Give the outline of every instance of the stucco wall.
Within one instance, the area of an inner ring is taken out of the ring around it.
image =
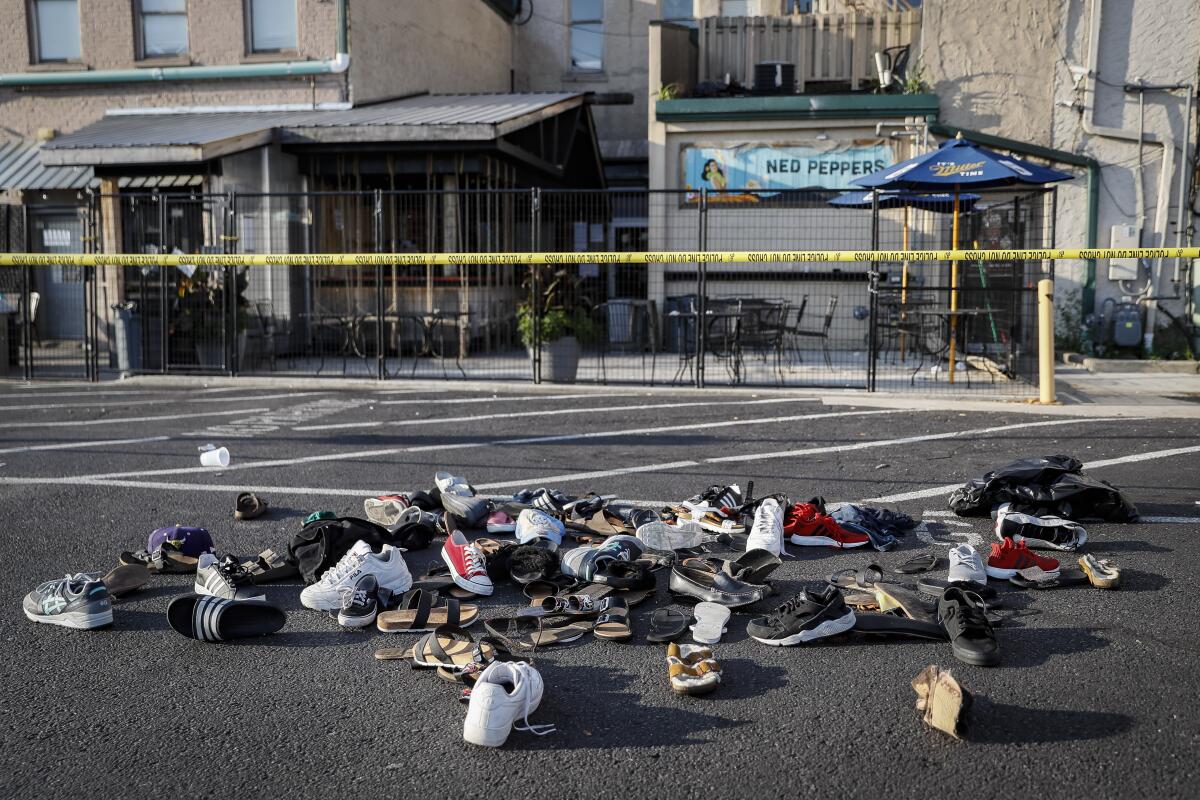
[[[1200,47],[1200,4],[1192,0],[1023,0],[1006,5],[1002,14],[981,14],[971,0],[944,0],[925,6],[922,54],[928,79],[941,99],[941,118],[944,122],[1092,157],[1103,165],[1099,204],[1098,245],[1108,246],[1113,224],[1135,224],[1142,215],[1144,245],[1174,244],[1184,122],[1183,93],[1146,95],[1145,128],[1152,136],[1175,140],[1174,169],[1162,179],[1163,148],[1155,143],[1145,145],[1144,202],[1139,210],[1135,190],[1139,96],[1122,91],[1125,83],[1196,82]],[[1087,180],[1080,170],[1076,180],[1060,186],[1056,238],[1060,246],[1086,242]],[[1097,264],[1096,308],[1107,298],[1121,298],[1145,286],[1150,275],[1143,271],[1138,281],[1122,286],[1108,279],[1108,263]],[[1081,290],[1086,274],[1083,262],[1059,262],[1060,298]],[[1093,7],[1100,11],[1098,58],[1089,64],[1089,40]],[[1087,132],[1088,125],[1123,129],[1129,141]],[[1154,291],[1158,296],[1174,293],[1169,263]],[[1083,75],[1089,70],[1100,79],[1096,83]],[[1162,186],[1170,192],[1159,201]]]
[[[524,24],[514,26],[516,57],[516,87],[518,91],[561,91],[628,92],[633,94],[633,106],[596,106],[591,109],[599,138],[603,141],[644,139],[648,109],[647,78],[647,30],[649,22],[658,17],[657,0],[604,0],[604,40],[603,69],[601,73],[573,72],[570,63],[569,0],[535,0],[533,14]],[[518,21],[523,20],[530,14],[525,8]]]
[[[120,85],[44,87],[22,90],[0,89],[0,136],[31,137],[39,127],[52,127],[62,131],[72,131],[101,117],[107,108],[127,107],[311,102],[314,98],[314,88],[307,79],[295,79],[179,82],[152,82]],[[101,70],[164,64],[229,65],[265,60],[263,56],[247,56],[244,29],[244,0],[189,0],[189,56],[181,60],[139,62],[135,60],[134,20],[130,0],[81,0],[80,8],[81,62],[65,68]],[[335,55],[336,5],[330,0],[298,0],[298,54],[269,57],[277,60],[326,59]],[[53,67],[31,66],[26,0],[0,0],[0,17],[6,24],[0,27],[0,73],[46,70]],[[316,79],[315,97],[318,102],[341,100],[343,76],[324,76]]]
[[[510,88],[510,70],[512,66],[512,35],[510,23],[480,0],[352,0],[350,6],[351,92],[354,103],[369,102],[421,91],[440,92],[507,92]]]

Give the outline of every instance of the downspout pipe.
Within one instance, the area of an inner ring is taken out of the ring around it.
[[[0,74],[0,88],[27,88],[45,86],[115,84],[226,79],[242,79],[309,76],[345,73],[349,68],[347,0],[337,0],[337,20],[336,53],[332,59],[215,66],[158,67],[117,70],[86,70],[39,73],[12,73]]]

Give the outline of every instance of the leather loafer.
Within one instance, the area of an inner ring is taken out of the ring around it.
[[[774,590],[768,585],[755,585],[738,580],[726,573],[677,565],[672,568],[669,585],[671,592],[730,607],[735,607],[752,604],[761,600]]]

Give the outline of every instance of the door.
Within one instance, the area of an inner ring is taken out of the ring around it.
[[[42,340],[83,340],[85,327],[84,269],[77,266],[54,265],[35,268],[35,290],[39,295],[33,319],[36,330]],[[30,208],[30,248],[35,253],[84,253],[83,243],[84,227],[80,210],[43,210]]]

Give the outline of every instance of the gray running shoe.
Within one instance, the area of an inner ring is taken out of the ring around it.
[[[98,575],[79,573],[43,583],[24,597],[23,610],[27,618],[33,621],[78,629],[93,629],[112,624],[113,618],[108,592]]]
[[[684,522],[678,525],[673,525],[660,521],[654,521],[639,526],[636,530],[636,537],[647,547],[655,550],[664,551],[693,548],[717,540],[717,536],[710,533],[696,522]]]

